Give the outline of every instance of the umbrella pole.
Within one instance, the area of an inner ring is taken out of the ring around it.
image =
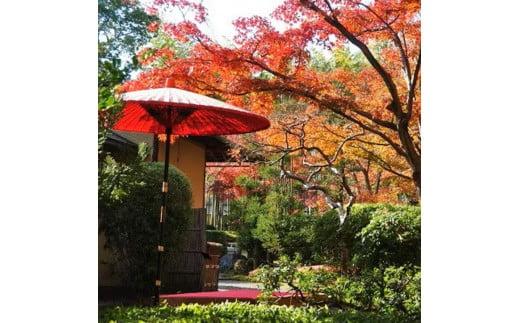
[[[162,203],[160,211],[159,228],[159,237],[157,251],[158,251],[157,264],[156,278],[155,285],[155,297],[154,301],[155,305],[159,305],[159,299],[161,283],[161,267],[162,253],[164,252],[163,239],[163,231],[164,221],[166,217],[166,207],[168,187],[168,177],[169,161],[170,139],[172,130],[170,126],[166,130],[165,152],[164,167],[164,173],[162,187]]]

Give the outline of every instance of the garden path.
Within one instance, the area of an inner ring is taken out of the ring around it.
[[[259,290],[263,287],[261,283],[247,282],[235,280],[226,280],[222,279],[224,280],[219,280],[219,291],[231,290],[242,289],[255,289]]]

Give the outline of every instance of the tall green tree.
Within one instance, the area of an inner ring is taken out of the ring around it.
[[[130,61],[127,71],[137,68],[135,57],[135,53],[137,49],[148,42],[152,35],[148,28],[152,23],[158,23],[158,17],[148,15],[135,1],[115,0],[98,0],[98,58],[103,61],[110,60],[117,60],[122,58]]]
[[[122,105],[114,95],[114,88],[130,77],[132,72],[138,69],[137,61],[135,53],[137,49],[147,43],[152,36],[147,27],[151,24],[158,21],[157,17],[148,15],[135,1],[115,0],[98,0],[98,100],[99,122],[99,150],[105,141],[107,131],[112,125]]]

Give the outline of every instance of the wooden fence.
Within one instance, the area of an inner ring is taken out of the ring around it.
[[[204,208],[193,210],[194,215],[191,225],[186,232],[182,251],[167,260],[163,274],[163,285],[160,292],[165,293],[190,292],[218,290],[219,254],[219,247],[215,244],[207,244],[205,231],[206,223],[206,213]]]

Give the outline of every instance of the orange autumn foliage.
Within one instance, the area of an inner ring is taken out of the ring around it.
[[[202,32],[198,25],[206,20],[207,13],[202,5],[186,0],[155,0],[150,12],[159,12],[168,6],[183,10],[188,19],[177,23],[162,22],[160,30],[180,42],[189,42],[191,46],[188,55],[180,55],[172,48],[147,49],[141,60],[143,71],[137,78],[124,84],[120,90],[125,91],[162,86],[166,78],[175,76],[175,87],[193,91],[220,99],[269,117],[272,122],[272,128],[257,134],[236,138],[237,143],[246,146],[255,141],[254,148],[266,154],[275,152],[277,147],[293,147],[299,144],[297,136],[287,134],[287,122],[293,118],[306,116],[310,119],[305,126],[306,145],[318,147],[328,155],[333,155],[344,138],[360,134],[342,147],[339,159],[347,162],[346,170],[359,201],[396,201],[399,193],[411,195],[420,190],[420,50],[421,46],[420,31],[421,22],[419,1],[405,0],[377,0],[370,2],[342,0],[287,0],[274,10],[271,19],[257,16],[237,19],[234,23],[236,33],[233,46],[221,45]],[[316,49],[332,57],[327,61],[333,65],[329,68],[316,68],[313,64]],[[273,26],[272,19],[282,20],[288,27],[281,31]],[[301,163],[293,166],[302,174],[311,171]],[[311,162],[319,162],[319,158],[311,154],[306,158]]]

